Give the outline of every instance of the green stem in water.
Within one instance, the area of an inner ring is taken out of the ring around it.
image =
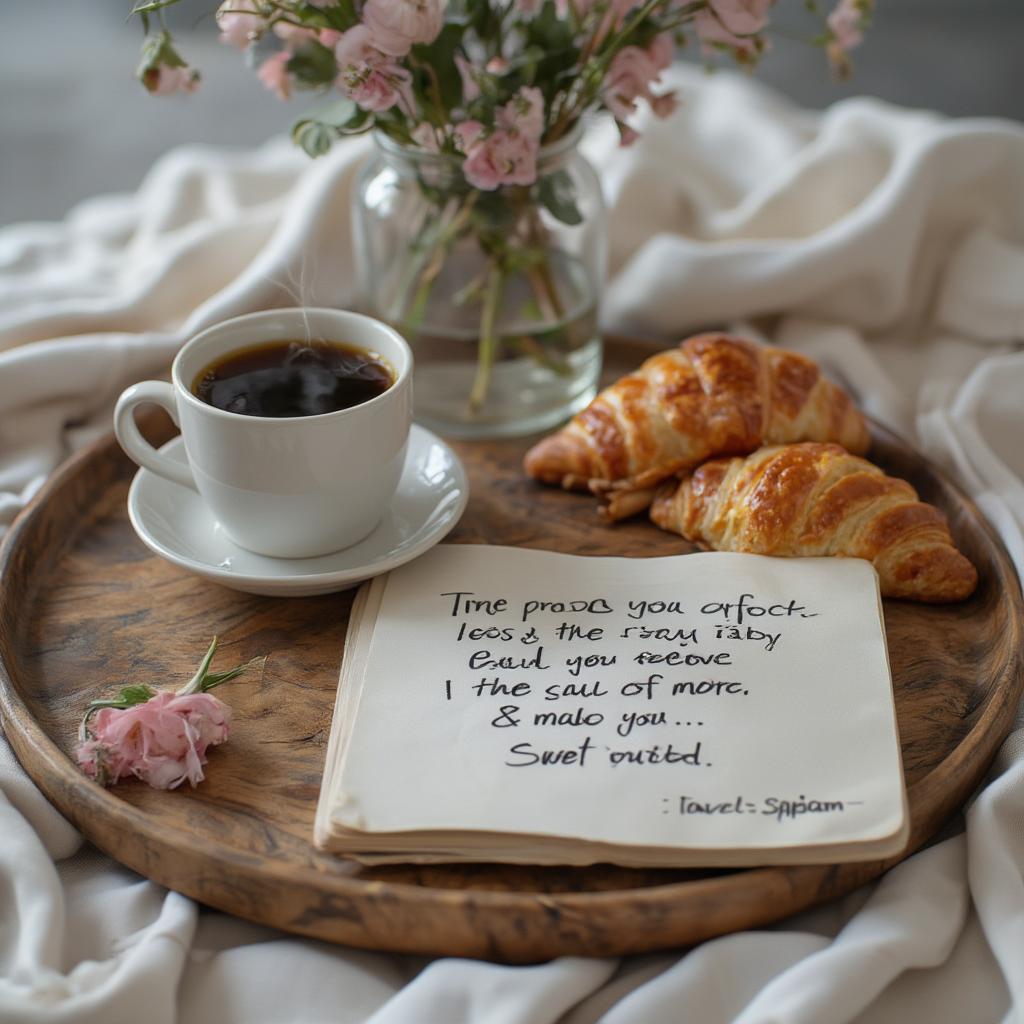
[[[389,319],[401,326],[405,326],[410,319],[409,312],[416,304],[419,291],[409,300],[413,287],[424,273],[439,247],[444,244],[444,234],[455,213],[450,211],[455,202],[449,202],[437,211],[437,220],[430,224],[428,214],[431,207],[425,206],[419,219],[419,223],[413,232],[413,241],[410,245],[410,256],[404,267],[401,282],[396,292],[396,300],[390,307]]]
[[[565,314],[564,308],[558,293],[558,288],[551,271],[551,266],[546,249],[543,256],[536,270],[545,291],[556,321],[561,321]]]
[[[523,205],[527,226],[527,243],[539,252],[541,257],[536,266],[527,271],[527,276],[544,316],[551,320],[560,321],[564,315],[564,307],[560,298],[558,288],[551,270],[550,258],[549,237],[536,208]]]
[[[442,269],[450,247],[456,242],[467,225],[474,206],[479,196],[479,192],[471,192],[439,232],[436,240],[425,253],[411,276],[419,278],[416,290],[405,314],[400,319],[400,325],[407,336],[414,336],[421,325],[434,281]]]
[[[482,310],[477,369],[469,399],[470,411],[475,414],[479,412],[485,401],[489,389],[491,370],[497,353],[498,337],[494,327],[501,300],[504,282],[504,273],[496,260],[490,272]]]
[[[443,265],[443,252],[439,245],[433,252],[427,264],[420,271],[419,283],[408,310],[402,321],[402,326],[405,333],[411,338],[417,334],[422,323],[434,281]]]
[[[519,337],[508,339],[507,344],[515,350],[528,357],[532,358],[540,366],[561,377],[569,377],[572,371],[568,363],[559,361],[550,355],[544,345],[532,336],[524,335]]]

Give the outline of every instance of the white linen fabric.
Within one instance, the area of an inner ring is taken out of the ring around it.
[[[1006,741],[989,782],[966,812],[966,830],[933,846],[847,899],[761,931],[724,937],[691,950],[614,961],[567,958],[526,968],[366,953],[302,940],[208,911],[125,870],[86,846],[34,788],[0,740],[0,1021],[17,1022],[347,1022],[382,1024],[624,1024],[628,1022],[879,1024],[912,1021],[956,1024],[1024,1020],[1024,729]],[[593,128],[583,143],[601,171],[611,211],[612,274],[603,315],[605,327],[673,339],[692,328],[749,318],[772,339],[822,359],[864,405],[956,475],[999,530],[1020,571],[1024,562],[1024,127],[995,120],[954,121],[865,99],[843,102],[821,115],[800,111],[745,78],[678,68],[671,73],[684,101],[675,118],[646,124],[641,142],[623,151],[606,125]],[[79,206],[63,223],[14,226],[0,233],[0,523],[8,522],[67,453],[109,427],[111,402],[125,385],[165,370],[176,348],[198,328],[241,312],[297,302],[344,306],[353,301],[348,202],[355,173],[370,144],[358,139],[311,164],[281,141],[247,154],[200,147],[174,150],[157,164],[136,195],[99,198]]]

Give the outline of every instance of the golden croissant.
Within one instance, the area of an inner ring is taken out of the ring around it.
[[[658,526],[716,550],[779,556],[841,556],[866,558],[877,568],[883,596],[938,603],[962,600],[973,592],[978,581],[975,567],[956,549],[943,513],[921,500],[909,482],[887,476],[881,469],[833,444],[803,443],[764,448],[745,458],[718,459],[706,463],[680,482],[666,483],[654,499],[649,515]]]
[[[764,347],[727,334],[702,334],[651,357],[636,370],[602,392],[563,429],[539,442],[525,456],[524,469],[532,478],[569,489],[589,489],[610,499],[605,514],[617,519],[647,508],[659,482],[717,455],[746,454],[764,445],[806,440],[834,441],[855,452],[866,453],[870,436],[865,422],[844,390],[826,380],[814,360],[778,348]]]

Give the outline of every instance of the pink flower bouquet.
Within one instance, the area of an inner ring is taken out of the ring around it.
[[[456,130],[463,123],[480,123],[485,135],[521,128],[515,120],[501,123],[500,112],[527,87],[539,88],[539,116],[523,134],[526,144],[552,143],[590,109],[605,109],[614,115],[627,139],[634,138],[629,122],[642,98],[662,117],[672,109],[652,88],[672,61],[675,47],[695,40],[705,60],[723,54],[749,67],[765,52],[773,0],[438,0],[223,0],[215,15],[222,43],[250,52],[265,87],[285,99],[297,88],[339,92],[354,104],[341,109],[347,117],[305,121],[297,139],[316,156],[338,135],[378,128],[405,144],[429,136],[432,144],[465,154]],[[181,0],[138,0],[132,13],[141,16],[147,35],[137,76],[152,93],[194,90],[200,77],[177,51],[166,28],[151,32],[151,17]],[[802,6],[820,21],[815,42],[824,46],[837,70],[846,71],[849,51],[861,42],[875,0],[834,0],[827,14],[815,0],[803,0]],[[491,184],[523,184],[521,168]]]
[[[552,269],[553,233],[582,221],[579,186],[565,170],[547,166],[541,156],[573,132],[585,114],[603,110],[615,120],[623,146],[636,141],[642,107],[664,118],[676,108],[676,98],[661,80],[679,46],[689,46],[709,62],[723,56],[751,68],[767,48],[773,0],[224,0],[215,14],[223,43],[247,51],[264,86],[283,99],[302,89],[335,96],[333,105],[296,123],[292,136],[312,157],[324,153],[338,137],[373,130],[400,148],[436,156],[458,172],[418,171],[422,203],[405,254],[390,251],[381,261],[387,267],[408,264],[397,293],[370,310],[398,325],[410,339],[439,335],[424,319],[433,288],[455,251],[471,240],[478,251],[461,287],[442,296],[435,306],[479,306],[478,366],[468,398],[470,411],[482,407],[499,349],[526,351],[554,372],[568,372],[559,361],[573,346],[556,347],[551,340],[572,334],[572,324],[559,319],[568,307]],[[176,0],[139,0],[135,8],[148,32],[138,76],[155,94],[194,89],[199,77],[177,51],[167,30],[152,23]],[[849,50],[860,42],[874,0],[829,0],[825,10],[814,0],[793,1],[815,24],[813,41],[824,47],[836,69],[846,71]],[[500,310],[515,296],[531,293],[539,327],[523,332],[522,299],[512,329],[502,332]]]

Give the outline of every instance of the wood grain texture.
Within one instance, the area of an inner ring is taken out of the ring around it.
[[[290,931],[365,948],[529,962],[566,954],[615,955],[679,946],[766,923],[848,892],[895,862],[733,871],[632,870],[608,866],[574,869],[482,865],[368,868],[312,850],[310,839],[351,593],[292,600],[242,595],[193,577],[151,555],[131,531],[124,502],[134,467],[110,438],[75,456],[47,485],[10,531],[0,554],[0,704],[10,744],[45,794],[92,842],[141,874],[214,907]],[[885,614],[912,817],[912,850],[932,836],[974,788],[1009,728],[1024,682],[1024,603],[1008,556],[975,507],[910,448],[878,428],[870,456],[947,513],[957,543],[979,569],[981,584],[969,602],[937,608],[887,600]],[[235,721],[230,743],[211,752],[208,779],[194,791],[156,792],[132,782],[104,791],[81,776],[68,756],[85,702],[128,681],[173,685],[188,678],[213,631],[222,636],[221,667],[269,653],[265,673],[227,684]],[[594,499],[533,484],[519,470],[529,440],[457,445],[473,483],[469,508],[451,540],[463,543],[498,543],[577,553],[647,556],[692,551],[689,544],[640,519],[611,527],[598,520]],[[608,375],[618,375],[639,363],[643,349],[613,343],[607,353]],[[154,440],[171,436],[166,422],[153,430]]]

